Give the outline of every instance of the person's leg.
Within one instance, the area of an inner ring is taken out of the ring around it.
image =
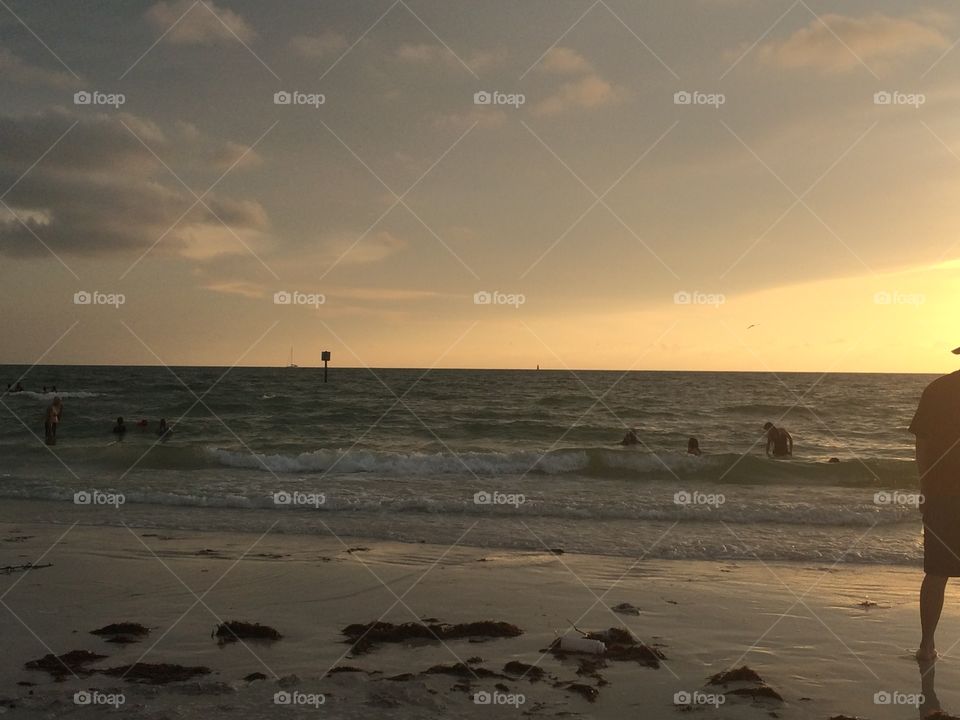
[[[944,602],[945,589],[948,577],[925,574],[920,593],[920,613],[922,637],[920,647],[917,653],[918,659],[929,660],[936,657],[935,641],[934,637],[941,614]]]

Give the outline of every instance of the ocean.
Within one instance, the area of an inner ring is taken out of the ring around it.
[[[933,376],[857,374],[567,371],[374,370],[334,368],[326,385],[322,369],[98,367],[34,367],[22,381],[26,392],[3,395],[0,410],[0,498],[44,501],[30,504],[34,517],[7,514],[7,520],[59,519],[61,509],[79,509],[81,522],[179,530],[225,530],[312,534],[540,551],[551,549],[642,558],[920,564],[922,551],[912,436],[906,431],[921,392]],[[785,426],[796,440],[793,460],[775,460],[764,457],[763,422]],[[42,385],[56,385],[65,405],[57,446],[43,445],[42,414],[53,395],[41,393]],[[176,426],[172,436],[160,443],[154,431],[161,416]],[[628,426],[637,428],[641,446],[618,445]],[[110,433],[117,415],[130,427],[122,443]],[[4,366],[1,385],[15,381],[27,368]],[[686,455],[687,438],[698,437],[703,456]],[[150,423],[144,431],[134,426],[141,418]]]

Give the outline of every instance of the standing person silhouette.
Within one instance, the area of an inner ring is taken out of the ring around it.
[[[960,577],[960,484],[960,370],[932,381],[924,390],[909,429],[916,437],[916,457],[920,480],[921,498],[920,507],[922,514],[924,533],[924,577],[920,592],[921,643],[916,655],[920,662],[929,662],[937,658],[935,634],[942,611],[946,584],[950,577]],[[960,347],[953,353],[960,355]]]
[[[62,418],[63,409],[62,402],[59,396],[54,398],[51,404],[46,411],[44,420],[45,436],[45,441],[47,445],[55,445],[58,426]]]

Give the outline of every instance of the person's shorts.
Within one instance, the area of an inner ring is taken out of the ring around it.
[[[924,573],[945,577],[960,577],[960,496],[951,495],[927,498],[924,507],[923,521],[924,525]]]

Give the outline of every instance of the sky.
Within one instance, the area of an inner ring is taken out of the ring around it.
[[[952,2],[765,0],[523,0],[280,0],[183,0],[52,3],[3,0],[0,14],[0,364],[286,365],[317,365],[328,349],[334,366],[924,372],[953,371],[960,338],[960,9]]]

